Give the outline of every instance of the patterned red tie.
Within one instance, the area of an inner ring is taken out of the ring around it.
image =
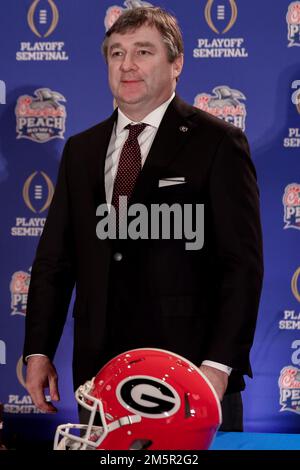
[[[117,228],[118,231],[119,201],[119,196],[127,196],[127,201],[129,200],[135,185],[137,179],[141,170],[141,154],[138,139],[139,134],[144,130],[147,124],[142,123],[134,125],[129,124],[124,128],[129,130],[129,135],[123,146],[120,157],[114,184],[112,200],[112,204],[115,208],[116,212]],[[126,204],[125,200],[120,206],[121,211]]]

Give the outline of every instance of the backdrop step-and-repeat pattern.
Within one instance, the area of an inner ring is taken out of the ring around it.
[[[245,406],[245,427],[246,431],[296,433],[300,428],[300,257],[299,249],[300,227],[300,1],[275,0],[153,0],[150,4],[164,6],[178,17],[185,41],[185,67],[178,85],[178,94],[188,102],[243,129],[249,139],[260,185],[265,259],[265,277],[255,342],[252,352],[254,380],[247,380],[247,388],[243,395]],[[21,358],[31,264],[53,194],[59,161],[64,143],[68,137],[106,118],[113,111],[113,100],[108,87],[106,66],[100,52],[100,47],[105,31],[123,11],[149,2],[136,0],[0,0],[0,198],[1,202],[0,327],[0,400],[3,404],[6,431],[18,441],[52,439],[57,424],[77,420],[71,377],[72,319],[68,321],[56,359],[60,382],[61,400],[57,415],[44,415],[36,409],[24,387],[24,370]]]

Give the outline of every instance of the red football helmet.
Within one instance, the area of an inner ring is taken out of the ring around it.
[[[159,450],[193,450],[208,449],[222,420],[220,402],[212,385],[196,366],[184,358],[169,351],[149,348],[128,351],[119,355],[107,363],[94,378],[78,388],[75,395],[78,403],[91,412],[88,425],[67,424],[58,426],[55,437],[54,450],[136,450],[140,449]],[[100,423],[95,422],[96,417],[100,418]]]

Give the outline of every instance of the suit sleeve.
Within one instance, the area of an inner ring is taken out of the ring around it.
[[[216,319],[206,358],[218,362],[224,363],[244,374],[252,375],[249,363],[249,354],[253,341],[256,324],[263,274],[262,236],[261,229],[259,203],[259,192],[256,179],[256,172],[250,157],[249,147],[245,136],[238,128],[232,128],[225,133],[218,147],[213,164],[210,181],[210,194],[213,234],[215,250],[214,274],[218,289],[216,309],[213,313]]]
[[[25,325],[25,340],[23,358],[31,354],[38,353],[45,354],[52,360],[58,345],[66,319],[68,308],[74,285],[73,247],[72,228],[70,209],[70,199],[68,191],[68,165],[70,140],[68,141],[64,150],[58,174],[56,188],[42,235],[37,250],[35,259],[32,268],[31,278],[28,296],[26,320]]]

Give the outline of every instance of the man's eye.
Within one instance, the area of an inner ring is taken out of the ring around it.
[[[122,56],[123,52],[122,54],[122,51],[114,51],[111,53],[111,57],[118,57]]]
[[[147,55],[149,54],[150,56],[151,52],[147,50],[140,50],[136,52],[139,54],[137,55]]]

